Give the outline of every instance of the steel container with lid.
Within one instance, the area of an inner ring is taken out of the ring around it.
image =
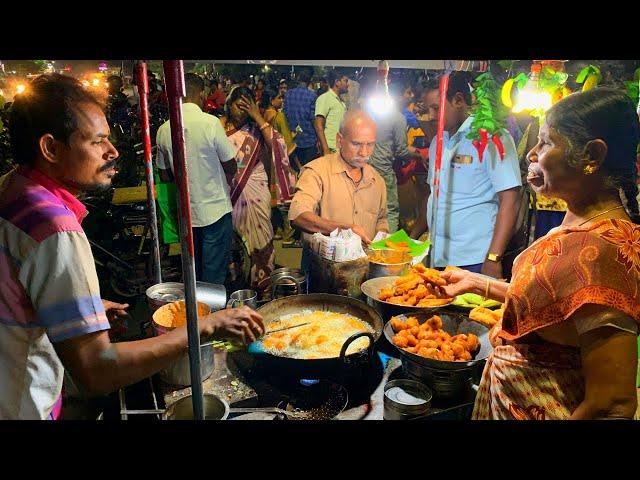
[[[284,267],[275,270],[270,274],[272,297],[274,299],[284,296],[288,296],[308,293],[308,287],[307,276],[301,269]]]
[[[149,287],[146,291],[146,295],[151,314],[164,305],[180,300],[184,300],[185,295],[183,283],[177,282],[164,282]],[[196,283],[196,300],[205,303],[210,307],[213,312],[225,308],[227,299],[226,296],[226,288],[222,285],[214,284],[198,281]]]
[[[421,383],[413,380],[405,379],[391,380],[384,386],[383,409],[383,418],[386,420],[406,420],[426,415],[429,410],[432,394],[431,390]]]

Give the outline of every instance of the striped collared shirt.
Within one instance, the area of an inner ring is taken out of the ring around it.
[[[90,246],[80,224],[87,210],[72,194],[38,171],[21,167],[0,178],[0,309],[0,419],[45,419],[49,417],[61,393],[64,369],[53,347],[54,343],[110,328],[101,299],[98,280]]]

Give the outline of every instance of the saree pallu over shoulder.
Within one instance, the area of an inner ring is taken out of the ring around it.
[[[259,129],[253,124],[245,124],[242,128],[227,131],[227,136],[232,140],[237,150],[236,159],[240,173],[240,177],[231,192],[231,203],[235,205],[255,168],[259,163],[268,147]],[[284,203],[289,201],[293,198],[294,189],[293,185],[295,181],[289,165],[286,143],[282,137],[275,129],[271,128],[272,142],[271,156],[276,176],[277,193],[278,203]]]
[[[607,219],[586,227],[567,227],[556,229],[535,242],[515,260],[513,270],[513,278],[507,294],[505,310],[500,337],[509,340],[515,340],[538,329],[564,321],[583,305],[596,304],[619,310],[640,322],[640,226],[628,221],[617,219]]]

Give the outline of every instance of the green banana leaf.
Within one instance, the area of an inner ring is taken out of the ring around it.
[[[453,305],[470,308],[480,307],[489,308],[497,307],[501,305],[501,303],[497,301],[490,299],[485,300],[485,298],[480,295],[472,293],[468,293],[461,295],[457,296],[452,303]]]
[[[407,233],[402,229],[390,235],[384,239],[371,243],[370,248],[375,250],[378,249],[384,249],[388,248],[384,242],[388,240],[394,242],[406,242],[409,248],[409,252],[413,258],[425,253],[431,244],[432,243],[428,240],[420,244],[411,239]]]

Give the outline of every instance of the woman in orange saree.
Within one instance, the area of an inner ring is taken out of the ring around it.
[[[280,134],[271,127],[262,116],[250,90],[243,87],[237,87],[229,93],[225,107],[225,117],[221,119],[227,136],[237,150],[236,157],[238,170],[230,194],[233,207],[232,214],[234,229],[242,236],[251,257],[251,288],[257,290],[261,298],[268,297],[270,289],[270,275],[274,267],[275,254],[273,242],[274,234],[271,222],[271,197],[268,174],[273,168],[276,178],[278,203],[290,202],[293,195],[293,177],[289,168],[286,145]]]
[[[638,212],[635,155],[640,136],[640,127],[633,104],[624,93],[603,87],[564,98],[550,109],[540,130],[538,144],[527,154],[530,163],[528,181],[536,192],[564,199],[569,207],[563,223],[535,242],[515,260],[511,284],[465,271],[453,271],[442,274],[450,282],[444,289],[450,296],[472,291],[506,303],[503,320],[490,333],[494,350],[487,360],[473,412],[474,419],[564,419],[633,418],[637,405],[635,380],[638,358],[636,342],[640,317],[640,216]]]

